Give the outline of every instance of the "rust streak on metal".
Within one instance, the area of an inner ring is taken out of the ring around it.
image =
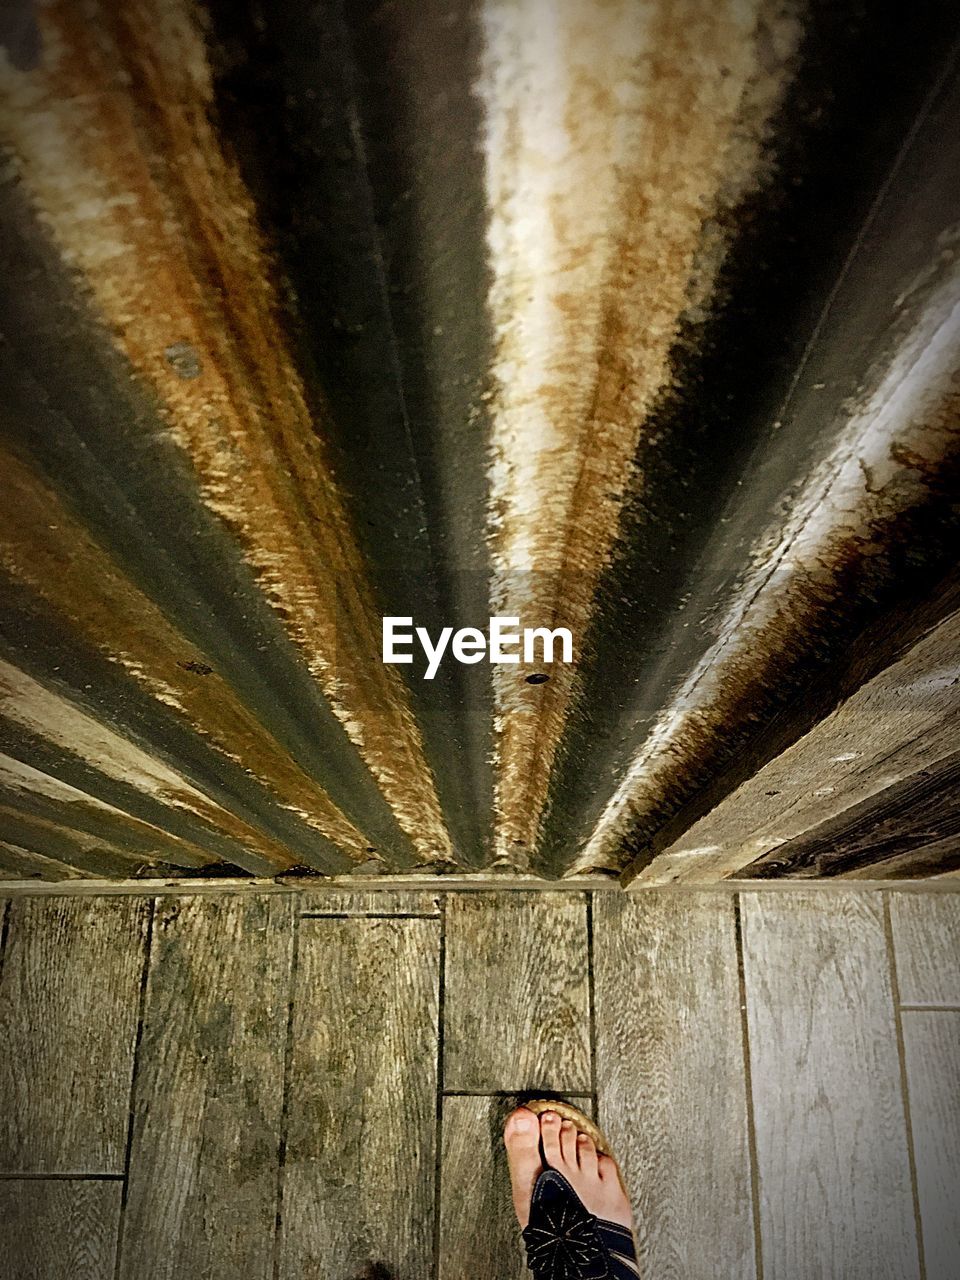
[[[258,235],[253,204],[233,163],[224,153],[213,123],[211,77],[197,15],[186,0],[134,0],[122,6],[50,3],[38,10],[44,57],[38,70],[20,71],[7,64],[0,75],[7,103],[4,121],[25,185],[67,264],[79,272],[100,313],[139,378],[154,391],[169,429],[194,467],[204,499],[232,531],[276,610],[423,861],[450,858],[450,843],[402,680],[379,660],[379,624],[361,558],[331,471],[320,424],[312,422],[300,380],[284,341],[269,260]]]
[[[669,383],[671,350],[683,319],[705,314],[726,241],[715,216],[762,180],[761,152],[767,119],[785,84],[797,26],[783,6],[752,3],[591,3],[585,0],[562,6],[490,0],[482,10],[487,51],[478,90],[485,109],[485,151],[492,285],[489,301],[497,342],[493,372],[490,518],[495,612],[520,617],[522,626],[567,626],[579,641],[588,628],[598,578],[610,556],[631,466],[645,421]],[[550,684],[530,688],[525,667],[496,669],[498,857],[517,866],[535,842],[555,754],[575,686],[575,667],[554,667]],[[763,66],[757,54],[761,36],[766,43]]]
[[[347,820],[324,791],[269,736],[214,667],[214,655],[200,654],[169,622],[160,608],[125,578],[109,557],[73,518],[54,493],[12,455],[0,450],[0,466],[5,478],[7,500],[0,508],[0,563],[13,576],[50,601],[76,631],[124,669],[155,698],[187,718],[195,730],[275,793],[277,800],[361,863],[375,857],[367,851],[371,842]]]

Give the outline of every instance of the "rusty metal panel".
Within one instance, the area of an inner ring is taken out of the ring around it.
[[[363,0],[16,2],[0,22],[2,293],[0,300],[0,835],[7,874],[152,875],[518,871],[553,877],[597,870],[633,875],[893,657],[881,643],[864,660],[857,637],[908,632],[957,558],[960,367],[960,25],[948,6],[749,0]],[[495,613],[574,634],[572,663],[441,664],[436,676],[381,660],[381,618],[408,615],[426,629],[481,627]]]

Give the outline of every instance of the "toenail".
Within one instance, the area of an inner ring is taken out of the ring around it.
[[[573,1127],[571,1120],[564,1119],[562,1122],[561,1127],[568,1130]]]
[[[513,1117],[512,1126],[516,1131],[529,1131],[532,1126],[534,1119],[532,1113],[520,1112]]]
[[[559,1116],[555,1113],[551,1111],[547,1111],[543,1113],[543,1119],[550,1124],[559,1120]]]

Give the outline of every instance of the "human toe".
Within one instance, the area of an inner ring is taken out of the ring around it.
[[[547,1165],[556,1169],[560,1167],[563,1161],[561,1142],[561,1118],[556,1112],[546,1111],[540,1116],[540,1134],[544,1157]]]
[[[560,1145],[562,1158],[565,1165],[575,1169],[577,1165],[577,1128],[570,1119],[563,1119],[560,1128]]]
[[[578,1165],[583,1172],[593,1177],[599,1177],[598,1164],[598,1154],[594,1142],[588,1135],[581,1132],[577,1136],[577,1151]]]

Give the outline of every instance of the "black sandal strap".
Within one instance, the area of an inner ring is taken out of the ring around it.
[[[522,1233],[527,1253],[527,1265],[537,1280],[610,1280],[607,1252],[599,1236],[596,1217],[588,1212],[567,1180],[555,1170],[547,1169],[539,1175],[533,1191],[529,1224]]]
[[[568,1181],[556,1170],[546,1169],[540,1175],[534,1188],[529,1224],[522,1233],[527,1253],[527,1266],[537,1280],[636,1280],[638,1272],[632,1235],[626,1228],[598,1219],[587,1210]]]
[[[633,1233],[627,1228],[607,1220],[597,1219],[597,1231],[610,1257],[610,1273],[613,1280],[636,1280],[640,1273]]]

